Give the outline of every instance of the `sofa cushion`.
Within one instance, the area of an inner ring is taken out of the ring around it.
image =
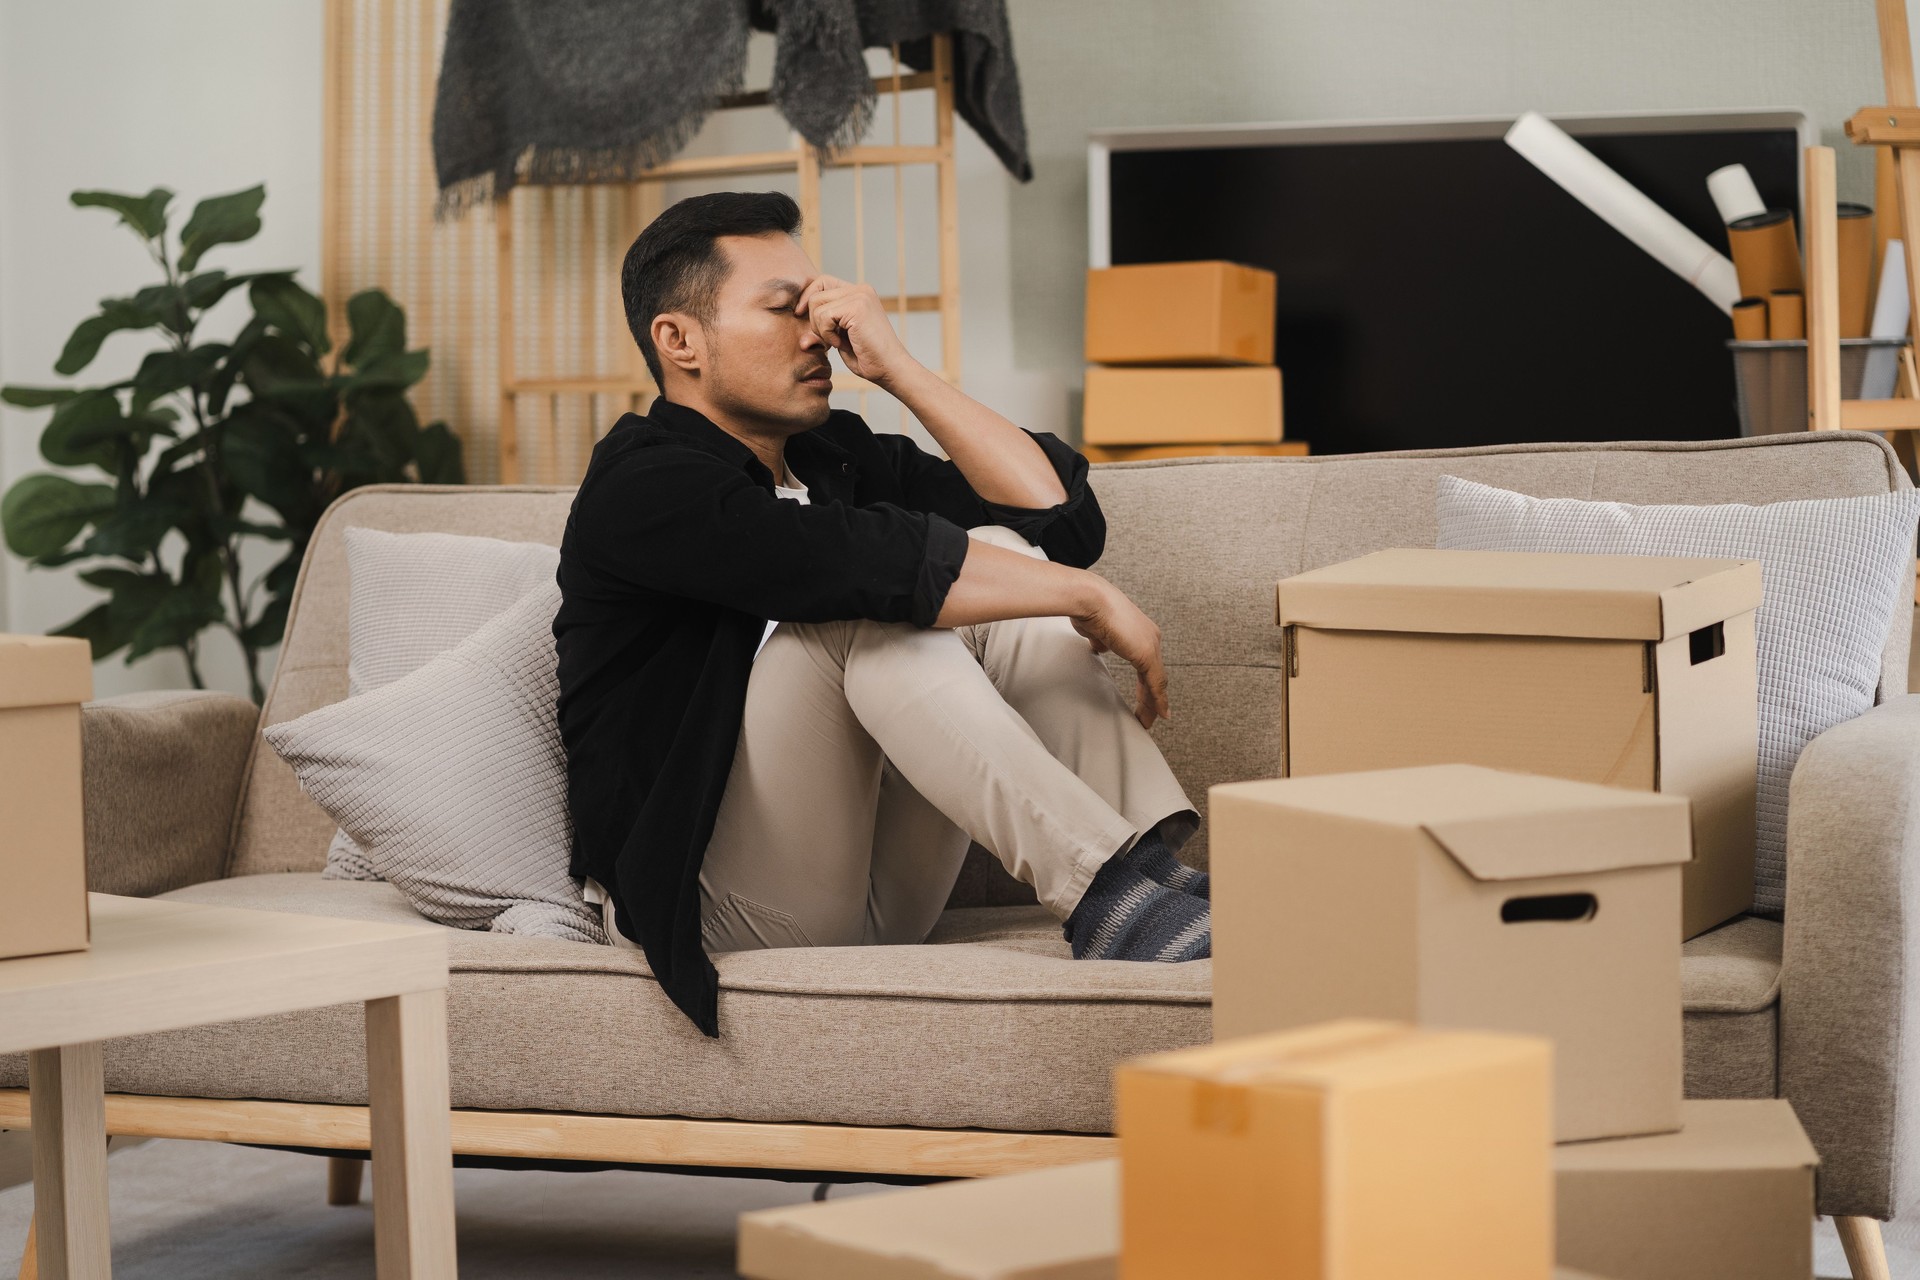
[[[569,874],[572,829],[567,806],[565,756],[554,712],[558,691],[552,622],[561,600],[557,583],[538,587],[463,641],[400,680],[264,730],[271,745],[293,766],[306,790],[350,833],[381,879],[393,883],[426,918],[446,925],[605,944],[599,914],[583,901],[580,883]]]
[[[461,642],[535,588],[556,581],[558,549],[539,542],[507,542],[499,539],[432,532],[398,534],[362,526],[344,530],[349,573],[349,636],[348,697],[357,696],[399,680]],[[379,879],[377,872],[351,835],[337,830],[326,854],[328,878]]]
[[[1111,1070],[1122,1058],[1210,1041],[1211,960],[1182,965],[1073,960],[1052,916],[1037,905],[949,909],[924,945],[745,950],[717,955],[726,1038],[701,1036],[659,992],[639,952],[612,947],[449,929],[451,1086],[454,1106],[833,1123],[1110,1133]],[[119,1093],[364,1103],[363,1027],[357,1008],[339,1007],[116,1041],[106,1048],[107,1087]],[[1683,971],[1689,1092],[1695,1096],[1771,1096],[1781,928],[1771,921],[1740,919],[1686,944]],[[424,923],[393,886],[295,873],[242,877],[194,886],[164,896],[184,901],[416,924]],[[0,1087],[24,1084],[24,1058],[0,1056]]]

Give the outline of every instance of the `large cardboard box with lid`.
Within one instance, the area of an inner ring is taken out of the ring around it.
[[[0,958],[84,949],[89,945],[83,817],[80,705],[92,695],[92,668],[89,643],[77,638],[0,634],[0,828],[4,828],[4,856],[0,858]]]
[[[1209,788],[1213,917],[1213,1030],[1216,1041],[1347,1017],[1395,1018],[1424,1025],[1534,1033],[1555,1043],[1555,1134],[1561,1141],[1669,1131],[1679,1126],[1683,1079],[1678,874],[1689,844],[1688,803],[1677,797],[1465,765],[1440,766],[1222,784]]]
[[[1787,1100],[1688,1100],[1680,1132],[1652,1137],[1561,1145],[1555,1150],[1558,1256],[1562,1263],[1633,1280],[1811,1280],[1816,1154]]]
[[[1546,1280],[1552,1268],[1550,1044],[1541,1037],[1426,1030],[1379,1021],[1344,1021],[1133,1058],[1116,1067],[1116,1120],[1121,1162],[1122,1278],[1142,1280]]]
[[[1754,617],[1762,595],[1758,561],[1657,557],[1399,549],[1380,552],[1282,580],[1276,590],[1276,621],[1284,630],[1283,728],[1285,772],[1297,776],[1458,761],[1685,796],[1693,803],[1694,856],[1683,875],[1682,931],[1690,938],[1751,907],[1753,891],[1757,710]]]
[[[1090,269],[1087,278],[1085,340],[1087,361],[1097,364],[1273,364],[1276,315],[1276,275],[1270,270],[1224,261],[1209,260],[1128,265]]]

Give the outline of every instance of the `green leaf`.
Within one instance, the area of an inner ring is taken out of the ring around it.
[[[241,490],[272,508],[291,524],[308,526],[317,514],[313,472],[300,458],[299,441],[282,422],[248,404],[229,416],[220,449],[228,476]]]
[[[165,349],[148,353],[132,381],[136,392],[135,405],[141,408],[162,396],[187,388],[197,386],[208,379],[230,349],[223,344],[206,344],[184,352],[174,349]]]
[[[33,408],[58,404],[81,393],[76,388],[43,388],[9,385],[0,388],[0,400],[20,407]]]
[[[61,403],[55,410],[40,438],[40,451],[47,461],[60,466],[94,465],[110,471],[116,468],[118,460],[117,449],[110,443],[104,443],[124,416],[117,395],[106,390],[89,390]]]
[[[264,649],[280,643],[283,638],[290,605],[290,596],[279,595],[271,598],[257,619],[242,630],[242,642],[253,649]]]
[[[36,473],[22,478],[11,487],[0,501],[0,525],[9,549],[22,558],[31,559],[59,553],[90,522],[113,509],[116,495],[112,486],[101,484],[80,484],[64,476],[48,473]]]
[[[178,264],[182,272],[192,272],[205,252],[218,244],[243,242],[258,234],[261,224],[258,214],[265,197],[264,185],[257,185],[247,190],[201,200],[181,232],[181,253]]]
[[[347,379],[349,392],[391,389],[404,389],[413,385],[425,376],[430,364],[430,354],[425,348],[410,352],[383,356],[360,367]]]
[[[255,280],[250,287],[250,297],[257,314],[281,333],[301,343],[316,354],[324,355],[331,349],[325,306],[319,299],[289,277],[269,277]]]
[[[193,519],[196,513],[191,507],[171,497],[149,493],[134,501],[121,504],[109,514],[95,522],[95,529],[80,549],[87,554],[116,557],[138,562],[146,560],[158,548],[168,532]]]
[[[101,304],[102,312],[81,322],[72,333],[55,365],[55,371],[67,377],[77,373],[93,361],[106,337],[117,331],[148,329],[162,322],[159,316],[127,299],[104,299]]]
[[[359,292],[348,302],[348,316],[352,337],[343,354],[346,363],[356,368],[383,358],[404,353],[406,344],[406,322],[403,310],[384,292],[376,288]]]
[[[247,362],[251,359],[254,347],[267,331],[266,321],[255,315],[236,337],[221,364],[209,381],[206,393],[207,413],[216,420],[225,414],[227,402],[234,384]]]
[[[75,207],[100,207],[110,209],[120,215],[120,221],[134,229],[142,237],[151,240],[162,236],[166,228],[166,209],[174,193],[165,188],[155,188],[143,197],[103,191],[78,191],[71,193],[70,200]]]
[[[416,443],[415,456],[420,482],[427,484],[462,484],[466,483],[462,451],[462,443],[443,422],[436,422],[421,430]]]
[[[180,287],[170,284],[159,284],[146,287],[137,292],[128,302],[134,309],[153,316],[156,322],[164,325],[176,334],[184,335],[192,330],[192,322],[186,308],[184,293]]]
[[[97,662],[111,655],[127,643],[127,632],[114,623],[110,603],[103,602],[72,621],[47,634],[80,638],[89,640],[92,660]]]

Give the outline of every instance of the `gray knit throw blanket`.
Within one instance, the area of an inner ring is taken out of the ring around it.
[[[1021,182],[1032,179],[1020,94],[1004,0],[452,0],[435,105],[432,136],[439,191],[435,220],[456,216],[474,203],[502,197],[515,185],[622,183],[671,157],[692,139],[721,98],[741,91],[750,28],[773,32],[777,38],[770,101],[805,139],[830,155],[856,144],[866,133],[878,101],[861,51],[900,42],[903,63],[915,70],[932,69],[932,34],[954,34],[955,109]]]

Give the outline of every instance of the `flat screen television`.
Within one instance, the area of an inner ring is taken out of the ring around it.
[[[1738,435],[1728,315],[1597,217],[1503,142],[1510,118],[1393,123],[1235,126],[1096,131],[1089,146],[1091,266],[1222,258],[1272,269],[1277,279],[1276,362],[1282,369],[1286,434],[1326,454],[1516,442],[1717,438]],[[1768,207],[1799,210],[1802,151],[1814,141],[1805,114],[1794,109],[1625,116],[1553,116],[1555,122],[1699,236],[1725,253],[1726,235],[1705,184],[1711,170],[1744,163]]]

